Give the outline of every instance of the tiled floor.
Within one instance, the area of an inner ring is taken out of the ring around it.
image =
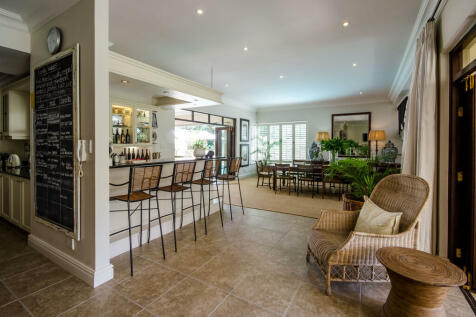
[[[159,239],[134,250],[135,276],[130,278],[127,253],[111,260],[115,268],[115,279],[94,290],[27,247],[25,234],[0,220],[0,316],[134,316],[357,316],[377,316],[389,290],[390,284],[362,284],[355,283],[333,284],[333,296],[329,297],[324,294],[325,282],[314,263],[306,264],[305,258],[306,244],[306,234],[316,220],[296,216],[248,209],[244,217],[236,207],[233,222],[227,220],[222,230],[217,213],[210,217],[208,236],[204,235],[201,224],[198,242],[193,242],[193,226],[184,227],[178,234],[179,253],[173,253],[173,241],[170,235],[166,237],[167,259],[163,261]],[[447,316],[473,316],[472,311],[458,289],[452,289],[445,304]]]

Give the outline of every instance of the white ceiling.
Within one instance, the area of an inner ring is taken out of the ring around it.
[[[214,88],[225,92],[225,97],[235,99],[249,106],[260,107],[295,104],[337,102],[341,100],[360,102],[364,100],[386,99],[401,60],[422,0],[258,0],[199,0],[141,0],[139,5],[136,1],[124,0],[112,0],[110,4],[110,41],[114,43],[112,50],[206,85],[210,86],[210,67],[214,68]],[[203,15],[196,15],[197,8],[205,10]],[[347,20],[351,23],[346,29],[341,24]],[[250,49],[246,52],[242,51],[244,46]]]

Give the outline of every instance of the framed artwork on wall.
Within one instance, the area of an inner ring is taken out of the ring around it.
[[[241,166],[244,167],[249,166],[249,144],[240,144],[240,156],[242,159]]]
[[[245,119],[240,119],[240,141],[243,142],[249,142],[249,120]]]

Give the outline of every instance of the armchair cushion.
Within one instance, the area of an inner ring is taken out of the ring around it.
[[[399,229],[400,219],[403,213],[399,212],[389,212],[383,209],[378,206],[370,199],[366,198],[359,215],[355,226],[354,231],[360,232],[382,234],[397,234]]]
[[[323,261],[327,261],[328,258],[340,248],[347,238],[347,234],[320,230],[311,230],[311,231],[308,237],[308,246],[315,257]]]

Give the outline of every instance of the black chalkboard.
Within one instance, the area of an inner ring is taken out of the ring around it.
[[[64,54],[35,68],[34,73],[34,130],[35,140],[34,144],[35,164],[35,211],[37,217],[70,232],[75,232],[75,160],[74,156],[75,124],[75,91],[74,87],[76,83],[75,74],[75,53],[72,49],[70,54]]]

